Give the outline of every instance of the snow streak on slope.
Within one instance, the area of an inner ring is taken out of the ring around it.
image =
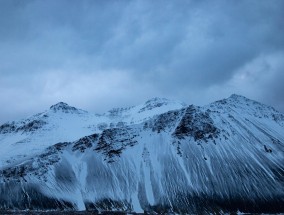
[[[204,213],[224,211],[261,212],[284,212],[284,116],[272,108],[240,96],[232,95],[230,98],[215,102],[204,107],[188,106],[179,103],[157,98],[150,100],[143,105],[130,108],[113,110],[103,115],[93,115],[61,103],[52,107],[49,111],[19,122],[1,125],[1,146],[8,145],[3,154],[0,176],[0,209],[63,209],[108,211],[113,210],[125,211],[148,212]],[[6,162],[8,150],[16,148],[13,144],[22,138],[29,138],[23,145],[30,149],[21,154],[20,150],[9,156],[13,158]],[[29,131],[22,132],[20,127],[34,120],[44,121]]]

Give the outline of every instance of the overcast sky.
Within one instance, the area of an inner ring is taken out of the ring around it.
[[[16,120],[46,110],[53,104],[63,101],[73,106],[97,113],[101,113],[113,107],[128,106],[139,104],[152,97],[162,97],[183,101],[189,104],[203,105],[230,96],[233,92],[273,106],[284,113],[284,0],[191,0],[148,0],[116,0],[111,1],[97,0],[0,0],[0,123],[10,120]]]

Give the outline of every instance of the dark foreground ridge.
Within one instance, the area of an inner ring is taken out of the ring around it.
[[[118,212],[108,211],[102,212],[104,211],[97,213],[99,212],[93,211],[1,211],[0,209],[0,214],[3,215],[100,215],[127,215],[125,214],[134,215],[141,215],[146,213],[134,213]]]

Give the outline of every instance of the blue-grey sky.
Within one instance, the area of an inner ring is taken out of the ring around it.
[[[74,106],[93,112],[101,113],[113,107],[137,105],[152,97],[164,97],[183,101],[189,104],[202,105],[228,96],[234,92],[273,106],[284,113],[284,0],[175,0],[111,0],[107,1],[97,0],[0,0],[0,123],[25,117],[49,108],[52,104],[62,101]]]

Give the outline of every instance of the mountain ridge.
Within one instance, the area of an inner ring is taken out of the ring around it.
[[[269,213],[284,212],[284,115],[273,108],[237,95],[201,107],[192,105],[185,106],[180,103],[173,104],[163,99],[154,99],[139,106],[122,109],[99,116],[85,112],[77,114],[69,105],[60,103],[56,106],[56,113],[49,114],[45,112],[34,116],[25,123],[15,122],[12,126],[16,127],[9,132],[6,126],[0,126],[0,146],[2,150],[0,164],[0,194],[0,209],[35,210],[51,209],[108,211],[162,213],[193,213],[228,212]],[[26,126],[40,118],[45,124]],[[22,129],[23,125],[30,129]],[[138,112],[144,107],[143,112]]]

